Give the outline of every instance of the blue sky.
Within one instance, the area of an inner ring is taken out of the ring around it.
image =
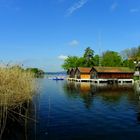
[[[104,51],[109,50],[117,51],[119,52],[127,48],[135,47],[140,45],[140,0],[0,0],[0,57],[1,63],[14,63],[23,64],[27,67],[38,67],[43,69],[46,71],[62,71],[61,65],[66,57],[69,55],[74,55],[81,56],[83,53],[85,48],[89,46],[98,54]]]

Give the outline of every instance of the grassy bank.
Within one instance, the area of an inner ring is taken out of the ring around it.
[[[15,114],[18,114],[24,118],[24,115],[27,119],[27,115],[21,113],[21,110],[24,110],[22,109],[26,110],[25,106],[25,102],[26,103],[32,100],[32,98],[35,93],[37,89],[37,84],[36,86],[34,75],[32,72],[28,71],[24,71],[24,70],[17,67],[0,67],[0,139],[6,125],[7,116],[8,117],[10,113],[14,118],[14,115]],[[15,112],[12,115],[11,112]]]

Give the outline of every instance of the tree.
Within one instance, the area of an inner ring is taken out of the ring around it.
[[[124,61],[123,59],[122,66],[125,67],[134,68],[135,66],[134,61],[132,60],[125,59]]]
[[[76,56],[68,56],[68,58],[64,60],[64,65],[63,63],[62,68],[64,68],[66,70],[70,68],[74,68],[79,66],[78,62],[79,60],[80,59]]]
[[[101,63],[102,66],[111,66],[112,67],[121,66],[122,62],[122,59],[118,52],[110,51],[105,51],[107,52],[103,53]]]
[[[89,47],[88,46],[85,50],[85,52],[83,56],[84,58],[88,60],[92,58],[93,58],[94,54],[94,51]]]
[[[136,47],[135,47],[123,50],[121,53],[122,57],[125,59],[136,61],[139,61],[140,59],[140,46]]]
[[[94,64],[94,50],[93,50],[89,47],[88,46],[85,50],[85,52],[83,56],[84,60],[84,66],[87,67],[92,67]]]
[[[26,71],[29,71],[33,73],[35,77],[40,77],[44,76],[45,72],[43,70],[36,68],[27,68]]]
[[[100,58],[99,55],[95,55],[93,59],[94,59],[94,64],[95,66],[99,66],[99,62]]]
[[[84,55],[83,53],[83,57],[72,56],[68,56],[68,58],[64,60],[64,64],[62,66],[63,69],[68,70],[69,68],[84,67],[92,67],[96,65],[97,67],[99,64],[99,55],[95,55],[94,57],[94,50],[93,50],[89,47],[88,46],[85,50]]]

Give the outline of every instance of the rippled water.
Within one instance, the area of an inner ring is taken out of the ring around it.
[[[135,93],[134,89],[132,85],[126,86],[127,85],[121,86],[102,86],[104,85],[96,86],[89,83],[77,83],[65,81],[55,81],[46,79],[42,79],[38,81],[42,86],[40,94],[35,98],[36,114],[37,122],[35,126],[29,132],[33,132],[29,139],[45,140],[43,139],[52,140],[79,140],[108,139],[140,139],[140,102],[138,93]]]
[[[134,91],[133,87],[131,85],[127,86],[96,86],[89,83],[76,83],[72,82],[62,81],[42,80],[43,88],[39,98],[39,107],[37,111],[38,116],[39,120],[39,123],[37,127],[37,139],[44,139],[46,138],[50,140],[60,140],[64,139],[65,140],[79,139],[112,138],[113,139],[117,137],[123,139],[124,137],[130,139],[140,136],[140,102],[138,96]]]

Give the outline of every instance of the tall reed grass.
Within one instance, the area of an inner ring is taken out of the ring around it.
[[[9,112],[14,110],[20,106],[20,110],[22,108],[25,108],[21,105],[31,100],[32,100],[32,98],[37,89],[35,80],[34,75],[33,73],[29,71],[25,71],[25,70],[18,67],[12,67],[0,67],[0,140],[5,127],[8,114],[8,112]],[[20,112],[17,111],[17,112],[20,116]],[[21,116],[23,116],[22,113]]]

